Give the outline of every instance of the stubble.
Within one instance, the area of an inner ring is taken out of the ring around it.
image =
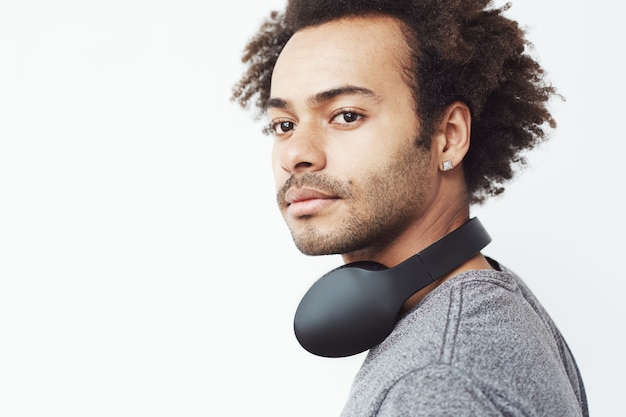
[[[321,173],[307,173],[300,176],[292,176],[277,194],[278,207],[284,207],[284,195],[289,188],[310,187],[341,198],[342,203],[348,205],[348,214],[329,232],[322,232],[317,225],[315,216],[298,219],[305,224],[298,231],[290,227],[295,246],[305,255],[321,255],[344,254],[362,251],[374,252],[386,246],[421,215],[429,192],[429,178],[430,152],[423,147],[411,143],[401,149],[384,165],[362,178],[357,183],[335,179]]]

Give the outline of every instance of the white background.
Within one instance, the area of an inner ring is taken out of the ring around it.
[[[260,134],[261,124],[229,101],[231,88],[243,70],[239,60],[243,46],[272,8],[282,8],[283,1],[232,0],[224,3],[191,0],[27,1],[0,1],[0,416],[331,416],[339,413],[362,357],[327,359],[314,357],[301,349],[292,334],[292,317],[301,295],[318,276],[341,262],[337,257],[307,258],[296,250],[276,209],[269,160],[271,140]],[[529,156],[529,167],[502,197],[475,211],[495,239],[485,252],[521,274],[550,312],[574,351],[584,377],[593,416],[615,416],[623,409],[625,325],[624,280],[624,118],[623,10],[617,1],[516,0],[509,13],[527,27],[538,58],[567,101],[555,101],[552,108],[560,124],[551,141]]]

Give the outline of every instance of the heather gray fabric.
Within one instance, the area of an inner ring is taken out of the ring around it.
[[[546,312],[519,278],[509,271],[469,271],[448,280],[426,296],[422,302],[401,319],[390,336],[379,345],[371,349],[354,381],[349,399],[341,415],[345,417],[459,416],[588,416],[584,387],[573,357],[560,333]]]

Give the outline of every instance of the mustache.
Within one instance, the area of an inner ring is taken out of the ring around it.
[[[322,174],[312,173],[307,173],[297,176],[292,174],[277,193],[277,201],[279,205],[285,205],[285,195],[290,188],[312,188],[329,195],[335,196],[341,198],[350,198],[352,195],[351,181],[343,181],[332,178]]]

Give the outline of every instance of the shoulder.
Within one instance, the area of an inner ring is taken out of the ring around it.
[[[419,305],[400,320],[391,335],[379,345],[370,351],[354,382],[345,415],[416,415],[438,415],[502,415],[503,410],[514,416],[525,412],[552,411],[567,409],[576,415],[576,397],[564,366],[564,359],[559,348],[562,339],[536,301],[514,274],[504,271],[472,271],[457,276],[443,284],[427,296]]]
[[[376,413],[377,417],[389,417],[403,415],[418,417],[423,416],[434,416],[453,415],[458,417],[469,416],[490,416],[515,415],[518,408],[513,404],[507,404],[504,396],[494,395],[493,390],[485,388],[481,382],[460,369],[446,364],[434,364],[429,366],[410,372],[398,379],[395,383],[387,392]]]

